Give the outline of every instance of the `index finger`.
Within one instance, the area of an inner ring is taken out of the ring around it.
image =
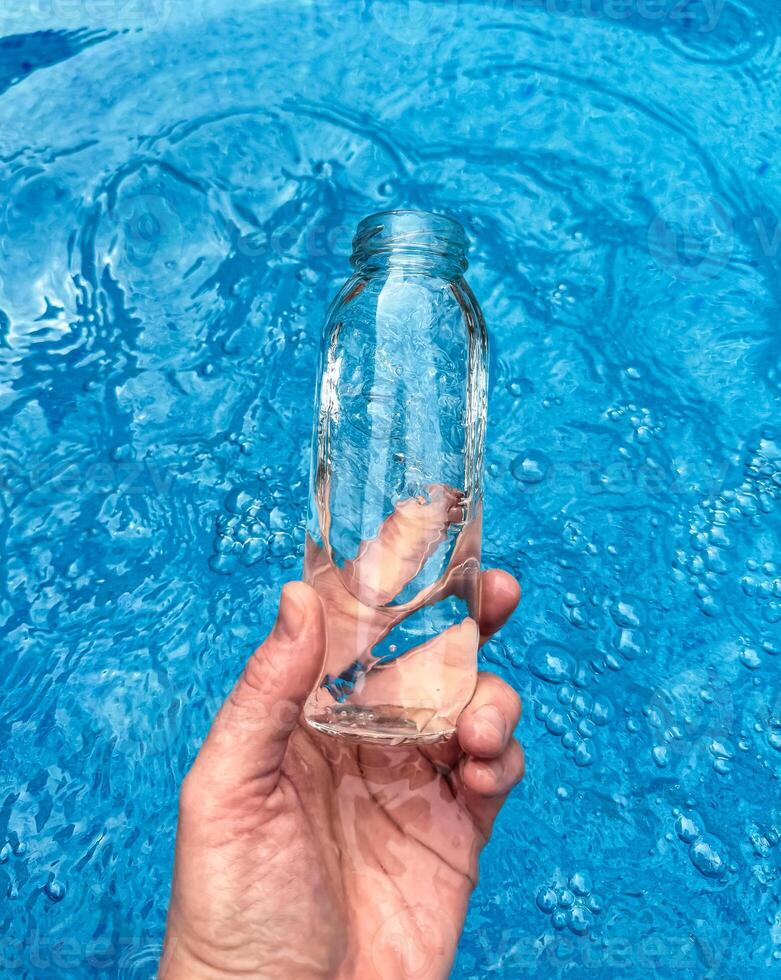
[[[376,537],[363,542],[355,559],[344,566],[342,576],[350,592],[366,605],[374,607],[387,605],[419,574],[428,560],[447,536],[448,527],[453,521],[462,519],[462,495],[451,487],[437,483],[429,488],[428,500],[424,496],[411,497],[397,503],[393,512],[383,522]]]
[[[479,620],[481,643],[485,642],[505,624],[517,606],[521,595],[521,589],[517,580],[508,573],[499,569],[489,569],[481,575],[481,592]]]

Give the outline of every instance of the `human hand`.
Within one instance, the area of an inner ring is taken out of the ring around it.
[[[508,792],[523,777],[523,751],[512,735],[521,714],[516,692],[494,675],[481,674],[472,700],[459,718],[455,740],[428,746],[382,748],[319,735],[299,722],[301,707],[318,678],[324,655],[325,624],[321,600],[311,586],[297,581],[284,586],[275,628],[251,659],[219,713],[182,788],[174,876],[160,980],[221,980],[229,978],[359,978],[363,980],[431,980],[448,976],[477,874],[477,860]],[[485,639],[504,623],[518,602],[519,586],[509,574],[494,570],[483,573],[480,632]]]

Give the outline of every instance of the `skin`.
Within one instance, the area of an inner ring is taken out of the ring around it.
[[[477,875],[479,854],[489,838],[496,814],[524,772],[523,750],[513,736],[522,709],[517,694],[495,675],[482,674],[450,740],[433,744],[381,747],[317,733],[302,721],[302,706],[322,674],[329,628],[343,614],[325,588],[325,600],[308,584],[293,581],[283,588],[276,625],[252,657],[216,719],[181,789],[173,884],[160,975],[161,980],[276,980],[433,980],[448,977]],[[360,572],[363,585],[393,594],[420,564],[443,519],[436,506],[417,510],[406,504],[386,521]],[[483,642],[509,618],[521,594],[516,580],[502,571],[482,573],[479,627]],[[357,618],[380,630],[367,606],[346,617],[345,629]]]
[[[356,662],[371,663],[374,649],[396,626],[426,605],[431,606],[452,595],[459,596],[467,608],[475,605],[475,557],[479,553],[480,519],[474,517],[459,530],[456,546],[444,573],[404,604],[392,603],[413,580],[446,538],[452,521],[462,522],[464,510],[461,495],[444,484],[432,484],[425,496],[406,498],[383,522],[376,536],[362,544],[355,559],[340,565],[308,537],[305,566],[307,577],[324,602],[326,614],[326,648],[325,675],[338,676]],[[360,698],[363,706],[398,704],[422,708],[438,706],[426,696],[431,690],[447,690],[448,717],[430,716],[422,734],[435,737],[441,728],[453,728],[460,710],[471,698],[475,684],[475,650],[478,638],[478,624],[470,615],[404,654],[403,669],[374,667],[366,679]],[[333,705],[333,698],[317,684],[310,705],[315,715],[324,704]]]

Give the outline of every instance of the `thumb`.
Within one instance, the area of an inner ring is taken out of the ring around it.
[[[276,623],[264,643],[253,653],[237,683],[219,713],[193,767],[204,780],[203,784],[224,792],[251,784],[265,796],[274,788],[290,735],[297,724],[304,701],[316,683],[323,665],[325,650],[325,630],[323,606],[317,592],[304,582],[290,582],[283,587]]]

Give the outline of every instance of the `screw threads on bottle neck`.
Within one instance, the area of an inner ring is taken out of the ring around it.
[[[444,278],[454,278],[463,274],[467,267],[466,251],[467,241],[463,227],[455,220],[446,216],[422,211],[387,211],[365,217],[359,224],[354,238],[351,262],[358,272],[369,272],[394,267],[407,271],[434,275]]]

